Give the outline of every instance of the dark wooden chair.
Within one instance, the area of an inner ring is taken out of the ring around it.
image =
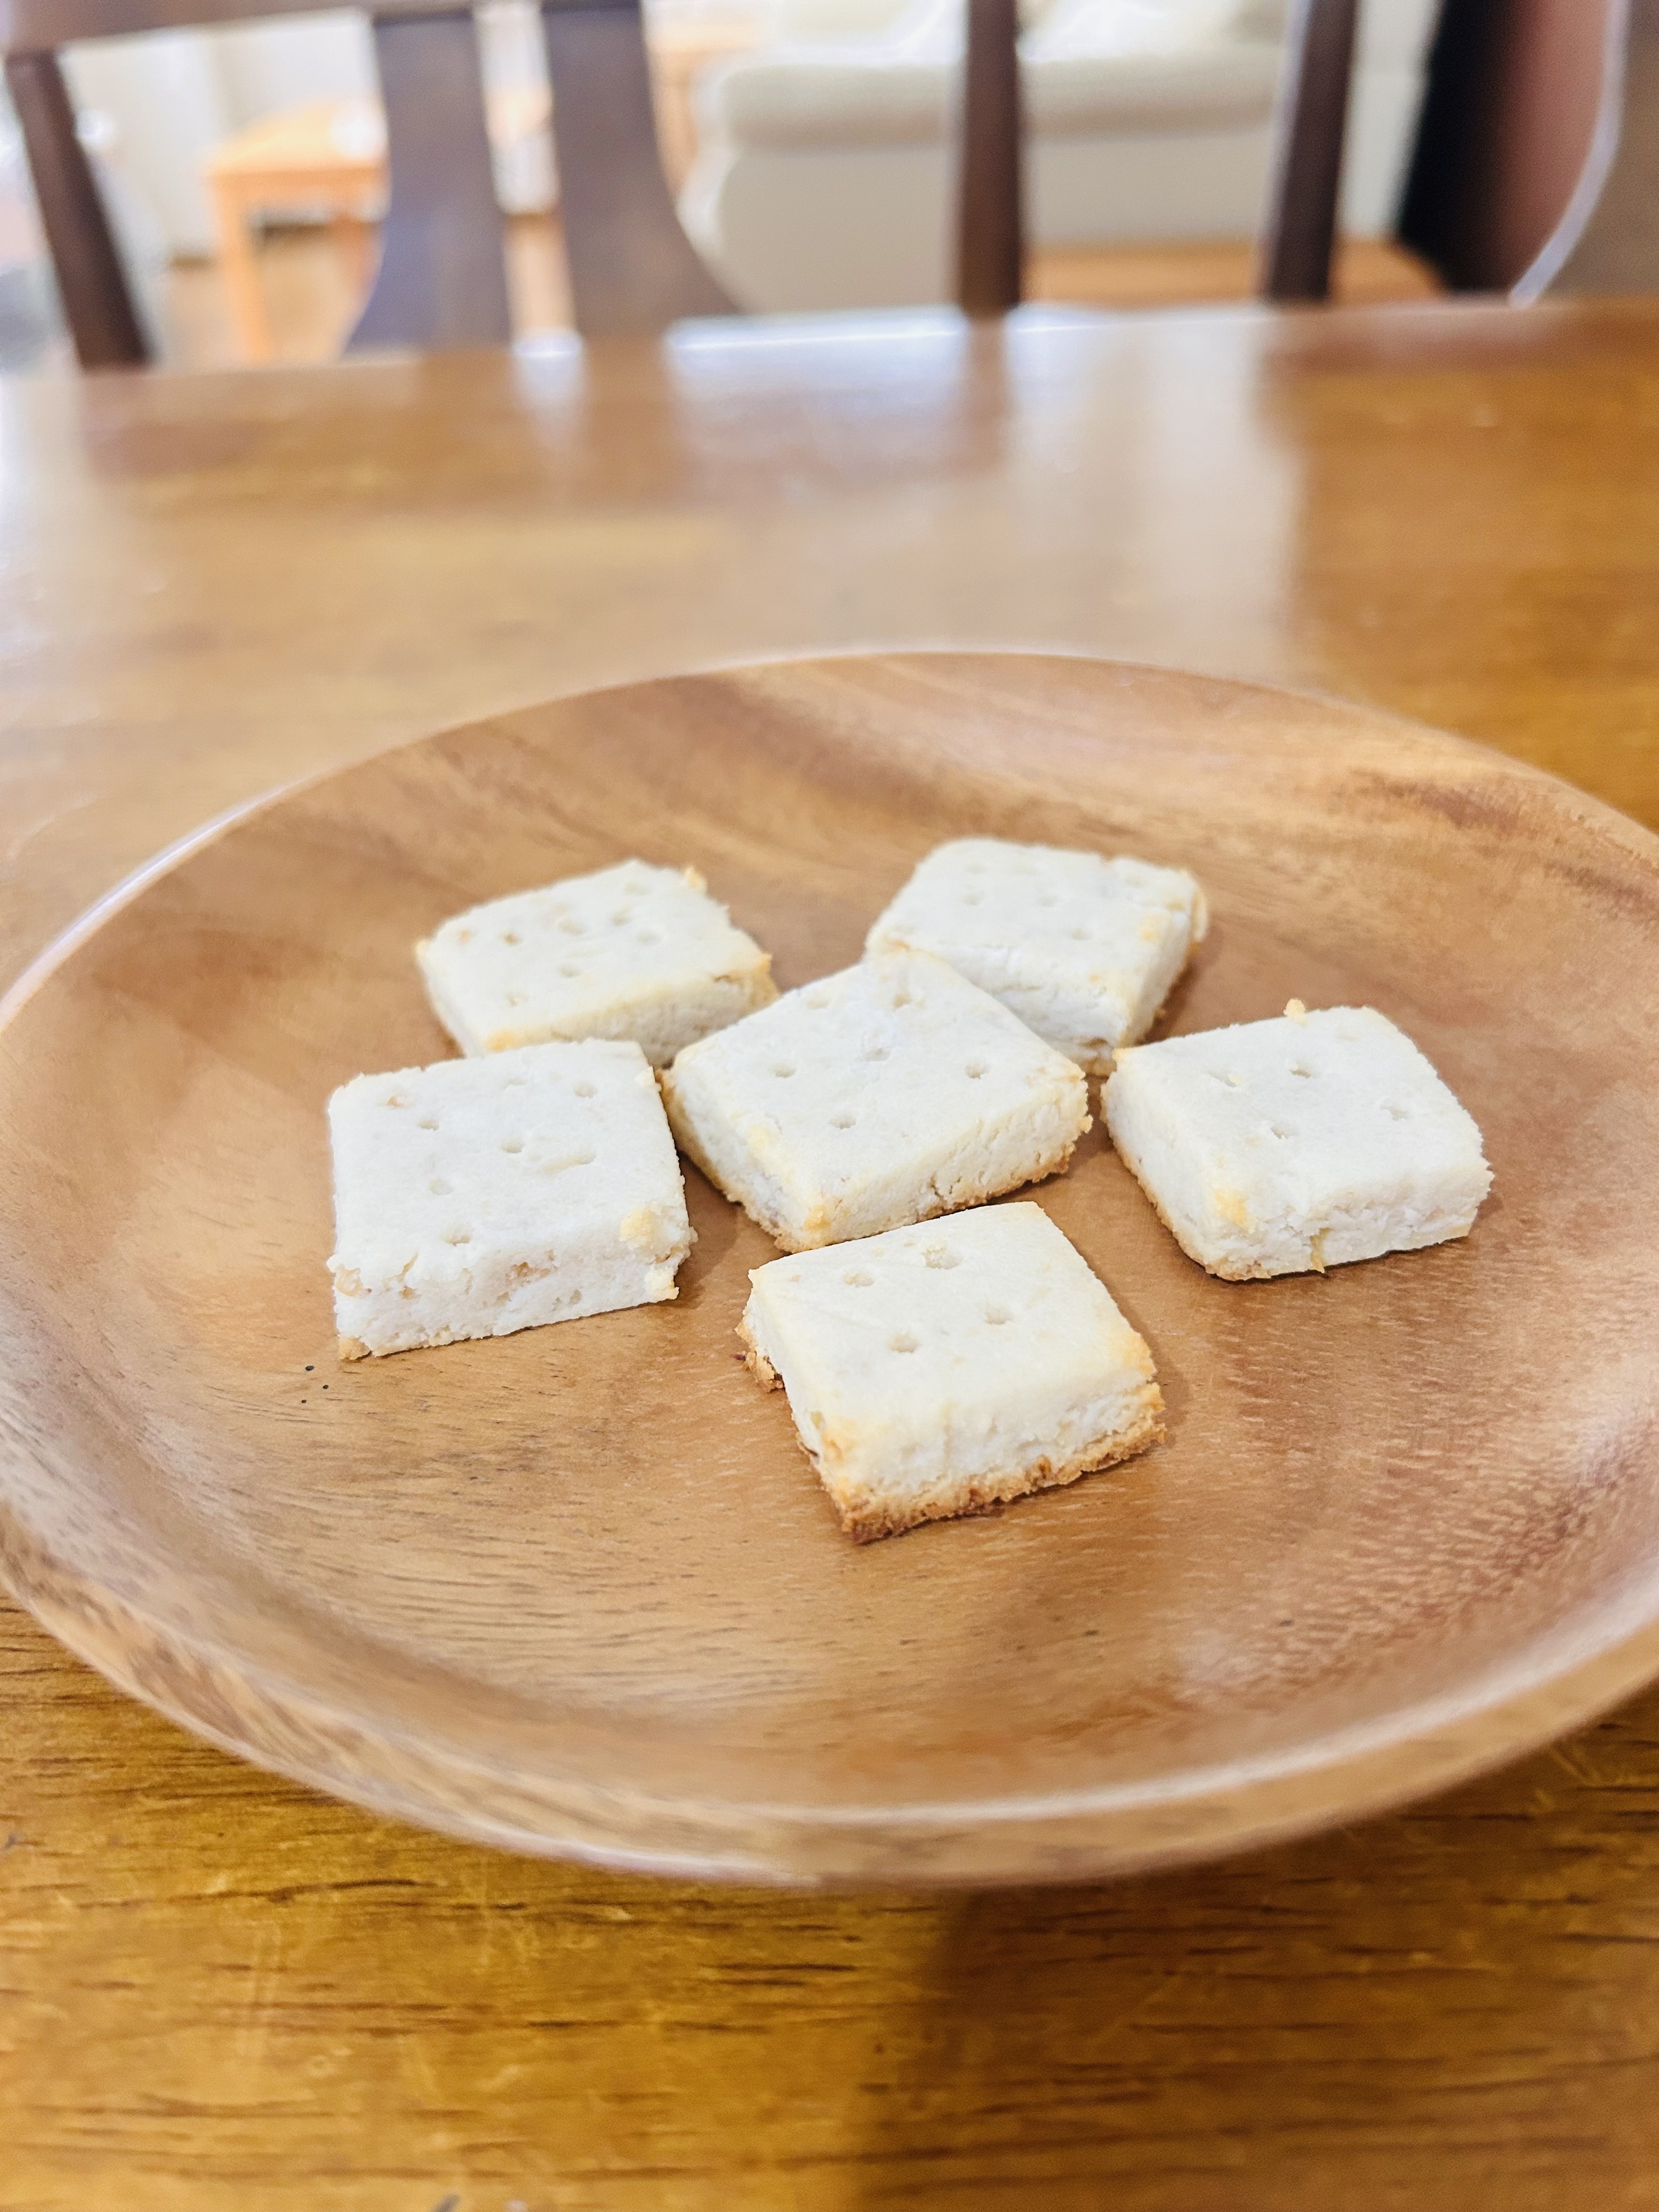
[[[1519,299],[1544,293],[1627,293],[1659,291],[1659,0],[1626,0],[1612,21],[1590,155],[1560,221],[1512,289]]]
[[[1491,264],[1538,222],[1516,205],[1539,196],[1540,144],[1552,222],[1508,284],[1659,283],[1659,0],[1447,0],[1403,231],[1456,285],[1491,282]],[[500,215],[495,195],[471,9],[453,0],[398,0],[371,13],[387,127],[390,192],[380,272],[348,347],[500,343],[511,333]],[[555,107],[562,208],[575,323],[589,337],[656,331],[681,317],[737,312],[681,230],[659,156],[640,0],[543,0],[541,10]],[[80,38],[314,11],[315,0],[0,0],[0,40],[76,352],[87,368],[142,363],[149,349],[64,89],[56,50]],[[1297,0],[1290,33],[1261,291],[1273,302],[1328,297],[1359,0]],[[1017,0],[968,0],[957,204],[957,296],[969,315],[1000,315],[1019,302],[1024,254]],[[1437,191],[1436,222],[1421,212]]]
[[[967,15],[962,119],[958,155],[957,222],[957,290],[958,304],[970,316],[996,316],[1017,306],[1022,297],[1024,251],[1023,176],[1023,129],[1018,50],[1018,0],[965,0]]]
[[[424,347],[499,343],[511,334],[501,215],[495,200],[471,7],[449,0],[398,0],[370,12],[387,131],[389,197],[379,273],[347,349],[403,344]],[[655,331],[682,317],[737,312],[681,229],[660,162],[639,0],[544,0],[541,10],[556,113],[562,215],[575,323],[590,337]],[[76,355],[86,368],[143,364],[150,350],[75,122],[57,51],[76,40],[315,11],[317,0],[0,0],[0,42]],[[960,199],[959,296],[970,313],[994,314],[1018,301],[1021,269],[1020,143],[1014,0],[971,0]]]
[[[1659,290],[1659,0],[1446,0],[1430,64],[1428,88],[1399,226],[1401,240],[1433,264],[1453,290],[1501,290],[1522,303],[1553,290]],[[1261,290],[1279,302],[1328,297],[1358,0],[1300,0],[1292,26]]]
[[[453,0],[400,0],[370,12],[387,131],[389,197],[379,273],[348,349],[395,343],[428,347],[501,343],[511,334],[501,215],[495,200],[472,9]],[[660,328],[681,315],[731,313],[734,306],[693,251],[678,223],[659,156],[639,0],[547,0],[541,11],[558,119],[557,155],[572,294],[579,327],[594,335]],[[149,351],[90,168],[78,140],[56,52],[77,39],[316,11],[317,0],[9,0],[0,7],[0,41],[70,331],[84,367],[141,364]]]
[[[1359,0],[1298,0],[1290,26],[1260,288],[1263,298],[1282,303],[1322,301],[1329,297]]]
[[[1447,0],[1401,226],[1402,239],[1437,265],[1454,290],[1500,290],[1523,302],[1552,292],[1659,290],[1659,0]]]

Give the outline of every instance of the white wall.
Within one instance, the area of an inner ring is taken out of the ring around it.
[[[112,161],[156,227],[166,249],[185,254],[211,252],[214,229],[200,173],[203,155],[233,128],[210,40],[188,31],[83,46],[65,56],[70,89],[78,108],[106,118],[112,126]]]
[[[319,100],[371,94],[375,86],[372,36],[366,18],[352,12],[266,22],[201,36],[203,46],[210,46],[230,124],[235,129],[265,115]]]

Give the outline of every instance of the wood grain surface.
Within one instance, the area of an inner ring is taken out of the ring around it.
[[[722,342],[358,365],[336,373],[0,385],[7,658],[0,667],[0,927],[12,972],[123,872],[217,809],[404,737],[583,685],[771,652],[947,641],[1072,647],[1325,687],[1486,738],[1659,823],[1659,311],[1626,307],[1072,319],[1035,311],[971,336],[946,320],[727,333]],[[866,2204],[1640,2206],[1656,2202],[1659,2124],[1647,2087],[1659,2035],[1659,1698],[1429,1808],[1224,1866],[1085,1891],[824,1900],[646,1882],[514,1860],[374,1820],[224,1759],[110,1691],[16,1613],[0,1629],[9,1697],[0,1790],[0,2100],[9,2132],[0,2203],[22,2208],[431,2208]]]
[[[816,1884],[1071,1881],[1190,1858],[1374,1810],[1559,1732],[1659,1669],[1659,840],[1568,787],[1377,712],[1085,658],[890,653],[647,682],[497,717],[335,774],[226,828],[119,904],[17,1003],[0,1034],[0,1563],[45,1622],[125,1687],[276,1770],[478,1840],[649,1870]],[[1044,844],[1133,854],[1199,875],[1214,920],[1162,1024],[1185,1033],[1310,1005],[1382,1006],[1422,1048],[1480,1122],[1498,1187],[1467,1242],[1273,1285],[1219,1284],[1184,1257],[1099,1129],[1034,1194],[1152,1344],[1170,1431],[1154,1457],[999,1514],[860,1553],[846,1544],[781,1412],[744,1374],[733,1334],[771,1240],[688,1169],[696,1243],[673,1304],[387,1362],[336,1363],[325,1103],[342,1081],[449,1056],[410,950],[453,912],[636,855],[700,870],[794,988],[854,962],[870,924],[934,845],[997,829]]]

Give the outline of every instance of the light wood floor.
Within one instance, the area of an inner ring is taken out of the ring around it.
[[[1191,305],[1249,299],[1255,289],[1258,250],[1253,245],[1225,241],[1130,248],[1055,249],[1035,253],[1028,272],[1027,289],[1032,299],[1103,307],[1127,307]],[[1335,296],[1351,304],[1378,304],[1434,296],[1442,288],[1431,270],[1400,246],[1379,240],[1352,240],[1340,246],[1335,276]]]
[[[1027,287],[1033,300],[1104,307],[1145,307],[1243,300],[1252,295],[1255,256],[1250,245],[1230,242],[1139,248],[1082,249],[1040,252],[1032,257]],[[259,256],[280,359],[295,363],[326,360],[337,352],[358,306],[351,261],[322,231],[293,230],[268,237]],[[234,366],[240,360],[222,283],[212,263],[177,265],[167,285],[172,359],[179,366]],[[569,308],[556,221],[524,216],[509,224],[509,264],[516,326],[525,331],[568,326]],[[1379,242],[1352,242],[1341,249],[1337,296],[1349,301],[1378,302],[1424,298],[1438,289],[1431,274],[1401,249]]]

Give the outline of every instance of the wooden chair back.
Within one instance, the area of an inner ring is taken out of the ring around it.
[[[378,276],[347,349],[390,345],[431,347],[501,343],[511,335],[501,219],[495,193],[472,9],[454,0],[398,0],[370,12],[386,125],[389,192]],[[681,316],[734,313],[735,305],[694,251],[678,219],[659,151],[640,0],[544,0],[540,10],[554,103],[561,207],[575,324],[588,337],[653,332]],[[58,49],[78,40],[316,11],[316,0],[0,0],[0,42],[70,331],[84,368],[142,364],[150,349],[72,113],[58,63]],[[958,227],[961,300],[971,313],[1000,313],[1021,295],[1020,135],[1013,0],[971,0]]]
[[[1610,21],[1600,101],[1589,157],[1561,220],[1513,288],[1520,300],[1556,294],[1659,292],[1659,0],[1623,0]]]
[[[967,17],[957,202],[957,295],[959,306],[970,316],[996,316],[1018,306],[1023,295],[1024,244],[1023,176],[1024,138],[1018,46],[1018,0],[965,0]]]
[[[472,8],[453,0],[398,0],[370,14],[386,126],[389,192],[379,272],[347,349],[384,345],[434,347],[500,343],[511,335],[502,222],[495,191]],[[556,149],[572,292],[579,328],[595,335],[660,328],[681,314],[733,313],[733,304],[698,258],[678,224],[658,151],[639,0],[546,0],[541,10],[558,123]],[[142,363],[149,349],[75,124],[57,59],[58,50],[75,40],[316,11],[316,0],[0,0],[0,42],[71,332],[84,367]]]
[[[1447,0],[1401,222],[1401,237],[1437,266],[1454,289],[1504,291],[1522,302],[1556,290],[1659,290],[1659,0]]]
[[[1329,297],[1359,0],[1297,0],[1291,16],[1260,285],[1262,297],[1280,303],[1322,301]]]
[[[1444,0],[1400,226],[1401,238],[1433,264],[1454,289],[1500,290],[1523,302],[1551,290],[1659,290],[1659,0]],[[1298,0],[1292,18],[1261,291],[1274,301],[1314,301],[1328,297],[1359,0]]]

